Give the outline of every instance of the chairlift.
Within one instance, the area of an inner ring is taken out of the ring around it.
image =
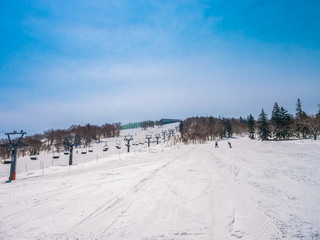
[[[138,140],[134,140],[132,145],[136,145],[134,146],[138,145],[139,145],[139,144]]]
[[[53,152],[53,159],[58,159],[60,156],[60,152],[57,150]]]
[[[108,146],[104,146],[103,149],[103,151],[108,151]]]
[[[120,140],[117,140],[116,143],[116,145],[115,145],[117,149],[121,149],[121,145]]]
[[[93,146],[89,146],[88,148],[88,152],[93,152]]]
[[[33,160],[37,160],[37,158],[38,160],[37,155],[35,150],[32,150],[30,155],[30,159]]]
[[[140,144],[143,145],[145,144],[145,140],[144,139],[140,139]]]
[[[5,159],[1,162],[4,164],[10,164],[11,163],[11,159]]]
[[[107,142],[106,142],[103,148],[103,151],[108,151],[109,147],[108,149],[108,145]]]
[[[82,147],[81,150],[81,154],[87,154],[87,148],[86,147]]]
[[[64,155],[69,155],[69,151],[67,150],[65,150],[64,153]]]

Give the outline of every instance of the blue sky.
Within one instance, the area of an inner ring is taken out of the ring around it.
[[[269,115],[275,101],[294,114],[297,98],[301,99],[304,110],[309,113],[315,113],[320,102],[320,2],[316,0],[301,1],[297,0],[267,1],[252,0],[234,1],[129,1],[46,0],[40,1],[0,0],[0,132],[24,129],[29,133],[35,133],[52,128],[66,128],[73,124],[99,124],[117,122],[125,123],[150,119],[155,120],[163,117],[182,118],[198,115],[220,115],[237,117],[252,114],[257,117],[263,107]]]

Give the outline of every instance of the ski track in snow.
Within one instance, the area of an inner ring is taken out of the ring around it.
[[[62,164],[49,167],[50,159],[48,158],[44,176],[41,169],[31,168],[28,173],[18,172],[18,180],[5,184],[7,166],[0,165],[0,239],[103,239],[180,240],[207,239],[320,239],[320,145],[319,141],[305,140],[274,142],[251,141],[244,137],[227,140],[232,142],[233,148],[228,148],[226,140],[220,141],[219,148],[215,150],[213,142],[193,145],[169,144],[154,145],[149,149],[145,146],[136,147],[133,154],[122,151],[120,159],[116,150],[100,158],[98,164],[93,155],[86,160],[84,156],[78,156],[78,164],[70,168]],[[139,136],[149,131],[127,130]],[[164,129],[148,130],[155,132]],[[18,163],[24,163],[22,158]]]

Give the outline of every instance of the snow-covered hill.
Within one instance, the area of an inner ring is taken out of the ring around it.
[[[19,159],[17,180],[10,183],[5,183],[9,173],[9,165],[0,164],[0,239],[142,239],[146,240],[189,239],[320,239],[320,142],[311,140],[272,142],[249,141],[245,136],[219,141],[219,148],[214,148],[214,142],[193,145],[153,143],[149,149],[146,145],[132,146],[131,152],[127,154],[123,141],[120,156],[118,150],[114,147],[115,139],[108,139],[110,151],[102,152],[104,143],[95,144],[93,153],[75,154],[75,165],[68,167],[68,156],[62,156],[52,164],[52,155],[42,156],[36,162],[26,158]],[[125,130],[121,135],[131,134],[138,139],[148,134],[160,133],[163,129],[155,129],[146,131],[138,130]],[[44,162],[45,170],[40,169],[40,162]],[[227,141],[231,142],[233,147],[229,148]],[[163,128],[173,128],[173,124]]]

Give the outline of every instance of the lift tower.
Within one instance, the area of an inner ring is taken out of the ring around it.
[[[157,146],[159,143],[159,138],[161,137],[160,134],[155,134],[155,137],[157,141]]]
[[[148,142],[148,147],[150,147],[150,141],[152,137],[153,136],[149,134],[145,136],[147,137],[146,138]]]
[[[73,148],[75,145],[79,145],[80,143],[80,139],[76,134],[75,136],[65,137],[64,145],[69,148],[69,165],[72,165],[73,157]]]
[[[173,137],[174,135],[174,131],[176,130],[172,129],[168,129],[169,135],[169,137]]]
[[[128,154],[130,151],[130,141],[133,140],[132,136],[130,135],[128,135],[124,137],[124,140],[127,141],[127,145],[126,143],[127,149]]]
[[[165,130],[163,130],[162,133],[164,141],[166,141],[166,134],[167,134]]]
[[[8,143],[1,145],[1,146],[11,150],[12,155],[11,161],[11,165],[10,172],[9,181],[15,180],[16,178],[16,169],[17,155],[17,151],[18,149],[23,147],[24,145],[21,140],[26,133],[22,130],[19,132],[15,131],[11,133],[5,133],[6,136],[7,134],[8,139]],[[16,138],[12,138],[11,136],[14,135],[20,135]]]

